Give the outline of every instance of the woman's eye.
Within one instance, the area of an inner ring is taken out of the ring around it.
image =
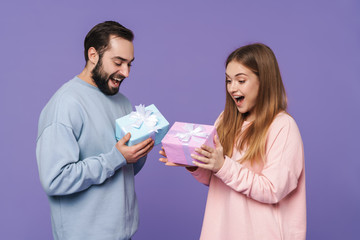
[[[237,81],[241,84],[245,83],[245,80],[239,80]]]
[[[231,83],[231,80],[227,79],[226,78],[226,82],[227,84]]]

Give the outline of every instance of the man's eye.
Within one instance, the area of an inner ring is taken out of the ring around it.
[[[121,66],[122,63],[115,62],[113,63],[117,66]]]
[[[129,62],[128,67],[131,67],[133,65],[130,63]]]

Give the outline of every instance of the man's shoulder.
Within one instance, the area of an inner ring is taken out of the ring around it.
[[[74,109],[74,106],[76,106],[78,102],[79,95],[78,93],[79,91],[77,85],[73,78],[60,87],[50,99],[42,110],[41,113],[40,118],[49,118],[53,120],[57,118],[57,116],[64,114],[64,111]]]
[[[60,102],[62,104],[73,103],[78,101],[82,98],[87,98],[91,92],[92,91],[96,92],[89,86],[85,86],[88,84],[84,83],[86,82],[82,83],[82,80],[77,77],[74,77],[74,78],[68,81],[61,86],[50,99],[47,104],[47,105],[52,104],[56,104]]]
[[[74,77],[74,78],[68,81],[61,86],[56,92],[53,97],[61,97],[64,95],[69,96],[69,98],[72,94],[75,98],[79,93],[84,92],[86,88],[80,83],[81,80],[76,77]]]
[[[43,110],[44,111],[45,111],[50,108],[54,108],[56,106],[60,103],[62,104],[66,102],[66,100],[70,100],[71,101],[70,99],[74,97],[71,96],[76,96],[74,89],[72,86],[73,84],[70,80],[61,86],[53,95],[49,100],[45,106]]]

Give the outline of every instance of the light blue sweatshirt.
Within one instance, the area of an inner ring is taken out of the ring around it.
[[[129,239],[136,232],[138,225],[138,209],[134,186],[134,176],[143,167],[146,157],[142,158],[135,164],[127,164],[125,159],[115,146],[115,119],[128,114],[132,111],[132,107],[128,99],[120,93],[113,96],[106,96],[97,88],[76,77],[75,77],[60,88],[49,101],[41,113],[39,121],[36,154],[41,184],[47,194],[50,203],[52,224],[54,239],[79,240],[112,240]]]

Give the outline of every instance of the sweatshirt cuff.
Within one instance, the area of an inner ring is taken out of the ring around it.
[[[226,178],[228,173],[229,173],[229,168],[230,170],[233,163],[233,159],[232,161],[228,156],[225,156],[225,160],[223,165],[220,170],[216,173],[215,172],[215,176],[221,179],[225,179]]]
[[[201,174],[201,170],[202,170],[199,166],[195,171],[191,171],[187,169],[186,169],[191,175],[195,177],[195,176],[199,176]]]
[[[126,160],[118,149],[117,149],[115,145],[110,152],[106,154],[104,154],[104,157],[108,163],[111,167],[115,171],[120,168],[127,164],[127,162]]]

